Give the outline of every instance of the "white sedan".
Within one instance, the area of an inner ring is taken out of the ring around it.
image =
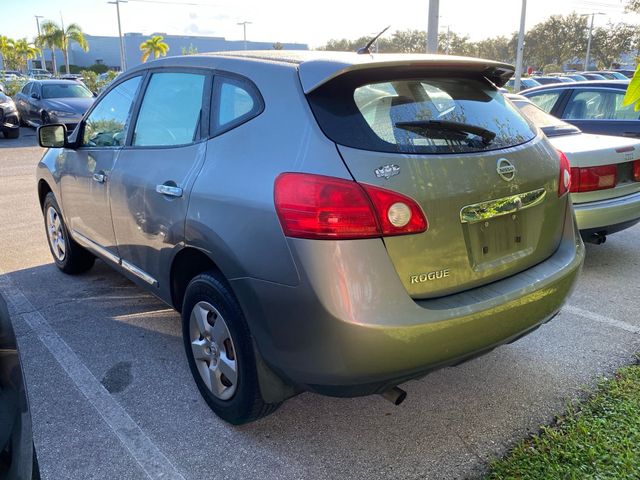
[[[625,137],[597,135],[583,133],[576,127],[548,114],[522,95],[506,95],[530,121],[539,127],[558,150],[568,158],[571,166],[571,195],[579,228],[585,241],[601,244],[606,240],[606,235],[621,231],[640,222],[640,141]]]

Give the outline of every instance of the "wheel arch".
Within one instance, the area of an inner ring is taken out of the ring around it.
[[[38,182],[38,193],[39,203],[42,210],[44,203],[47,194],[53,191],[51,187],[48,182],[44,179],[40,179]]]

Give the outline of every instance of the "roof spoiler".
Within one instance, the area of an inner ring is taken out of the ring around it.
[[[432,73],[439,70],[454,73],[477,73],[487,78],[498,87],[502,87],[514,74],[514,67],[509,64],[480,59],[440,55],[377,54],[379,55],[358,55],[355,62],[349,63],[345,62],[341,59],[331,60],[312,60],[301,63],[299,67],[299,74],[304,93],[308,94],[337,78],[346,75],[361,73],[365,70],[370,70],[380,73],[386,72],[416,75],[421,71]],[[363,61],[357,61],[359,57]]]

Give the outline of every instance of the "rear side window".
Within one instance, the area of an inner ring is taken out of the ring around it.
[[[309,95],[310,103],[322,129],[336,143],[360,149],[400,153],[456,153],[485,151],[505,148],[524,143],[535,137],[534,130],[511,103],[483,78],[472,78],[449,76],[427,78],[393,80],[339,88],[335,85],[325,87]]]
[[[550,113],[560,96],[561,92],[559,91],[554,91],[552,92],[548,92],[529,95],[528,96],[529,99],[540,108],[546,112]]]
[[[625,90],[616,91],[610,90],[582,90],[574,92],[566,107],[562,118],[569,119],[608,120],[639,120],[640,113],[635,112],[633,106],[622,106]]]
[[[33,84],[30,82],[29,82],[22,88],[21,92],[26,95],[29,95],[30,93],[31,88]]]
[[[133,146],[163,146],[184,145],[194,142],[198,137],[203,101],[203,96],[206,76],[202,74],[177,73],[154,73],[150,80],[141,105],[134,132]]]
[[[212,128],[214,135],[227,131],[251,119],[260,114],[263,108],[263,103],[262,98],[254,85],[248,81],[240,78],[231,77],[227,77],[223,75],[216,75],[214,82],[213,100],[214,104],[214,113],[212,116]]]

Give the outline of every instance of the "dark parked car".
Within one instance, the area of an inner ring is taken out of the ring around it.
[[[623,74],[619,72],[613,71],[589,71],[582,73],[590,74],[594,74],[599,75],[603,77],[608,80],[626,80],[628,77]]]
[[[0,130],[6,138],[10,138],[14,139],[19,137],[20,131],[19,127],[20,123],[19,119],[19,115],[14,102],[12,98],[1,92],[0,93]]]
[[[628,78],[632,78],[635,72],[635,70],[627,69],[616,69],[612,71],[614,71],[620,73],[624,75]]]
[[[45,124],[54,123],[60,123],[65,125],[68,131],[72,131],[85,113],[94,102],[94,94],[78,81],[72,80],[34,80],[27,83],[15,97],[15,101],[23,123],[35,127]]]
[[[545,111],[574,125],[586,133],[623,136],[640,138],[640,112],[636,112],[632,106],[623,106],[622,101],[630,80],[610,80],[595,82],[578,82],[571,84],[552,85],[533,88],[520,92]]]
[[[607,80],[607,78],[601,74],[600,73],[596,73],[580,72],[580,74],[588,80]]]
[[[32,436],[32,427],[28,399],[15,338],[5,300],[0,295],[0,479],[36,479],[40,478]]]
[[[577,82],[580,81],[585,81],[589,80],[585,77],[579,74],[575,73],[566,73],[568,74],[564,74],[563,77],[568,78]]]
[[[539,84],[544,85],[559,83],[564,83],[558,78],[560,77],[552,76],[532,76],[530,78],[538,82]]]

